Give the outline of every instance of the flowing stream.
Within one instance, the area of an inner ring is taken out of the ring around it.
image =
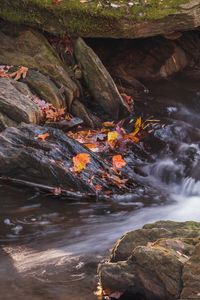
[[[25,191],[15,188],[1,187],[0,192],[1,203],[0,220],[0,242],[1,246],[0,259],[0,278],[1,292],[0,299],[53,300],[87,300],[98,299],[94,294],[96,287],[96,266],[107,255],[115,240],[121,236],[124,232],[138,228],[144,224],[158,220],[195,220],[200,221],[200,174],[199,170],[200,158],[200,93],[198,89],[198,83],[194,88],[194,82],[185,86],[183,81],[177,80],[177,83],[169,82],[161,84],[157,90],[158,103],[147,103],[153,114],[160,118],[163,125],[156,129],[154,135],[158,141],[164,143],[164,147],[160,147],[151,154],[151,159],[145,160],[138,163],[139,170],[135,176],[141,184],[131,197],[126,195],[111,202],[67,202],[46,196],[41,197],[29,191]]]

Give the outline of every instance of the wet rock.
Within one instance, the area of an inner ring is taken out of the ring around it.
[[[9,126],[13,126],[20,122],[33,123],[39,123],[42,117],[41,112],[37,106],[31,100],[29,96],[33,96],[30,91],[25,84],[11,79],[0,78],[0,121],[2,129]]]
[[[113,80],[102,63],[98,57],[90,47],[86,45],[82,38],[78,38],[74,44],[75,54],[77,61],[80,65],[82,69],[85,82],[93,98],[108,115],[113,119],[118,119],[120,113],[123,114],[123,110],[125,111],[127,110],[124,102]]]
[[[91,192],[96,193],[95,186],[97,184],[101,185],[103,189],[111,190],[108,180],[103,179],[102,173],[112,173],[110,165],[76,141],[70,138],[62,131],[58,129],[48,127],[43,127],[31,124],[22,124],[16,128],[12,127],[8,128],[0,133],[0,175],[9,176],[19,179],[30,181],[41,184],[56,186],[62,187],[66,189],[72,189],[78,192]],[[72,158],[79,153],[86,153],[90,154],[91,161],[85,170],[78,174],[73,171],[73,163]],[[39,134],[49,133],[49,136],[43,141],[37,138]],[[93,180],[93,184],[89,184],[92,176]],[[119,190],[116,186],[115,191]]]
[[[63,86],[65,93],[64,102],[65,106],[70,107],[73,100],[79,93],[77,86],[71,79],[66,68],[61,61],[58,56],[45,37],[40,33],[31,29],[21,29],[17,27],[13,30],[13,26],[5,24],[1,26],[0,35],[1,42],[0,53],[0,64],[8,65],[25,66],[29,68],[33,68],[39,71],[37,81],[36,74],[32,70],[30,73],[30,77],[27,78],[27,82],[34,90],[39,91],[40,89],[40,94],[46,97],[50,96],[50,101],[54,102],[58,106],[62,105],[63,100],[61,96],[60,98],[61,104],[58,99],[59,95],[54,86],[47,77],[46,80],[40,73],[52,79],[59,87]]]
[[[125,292],[133,296],[139,294],[143,296],[145,300],[155,300],[195,299],[199,299],[200,279],[200,271],[199,267],[200,253],[200,223],[194,222],[183,222],[161,221],[156,223],[145,225],[142,229],[127,233],[117,242],[112,252],[110,260],[99,265],[98,272],[103,289],[111,292],[118,291],[123,293]]]

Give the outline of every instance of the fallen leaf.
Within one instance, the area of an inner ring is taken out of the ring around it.
[[[41,141],[47,140],[45,139],[49,137],[49,133],[43,133],[45,134],[41,134],[36,137],[38,139],[43,140]]]
[[[108,121],[110,122],[106,122],[102,123],[103,127],[115,127],[116,125],[115,126],[114,121]]]
[[[116,155],[112,157],[112,162],[113,166],[115,169],[119,169],[123,168],[126,164],[125,160],[123,159],[122,155]]]
[[[59,187],[55,187],[52,191],[53,195],[57,196],[62,194],[62,189]]]
[[[119,137],[119,135],[117,131],[110,131],[112,132],[108,132],[107,139],[108,143],[112,149],[113,148],[114,148],[115,145],[118,137]]]
[[[22,78],[25,78],[27,76],[28,68],[26,67],[22,67],[24,66],[20,67],[20,69],[14,72],[9,74],[10,79],[11,78],[15,78],[13,79],[16,80],[16,81]]]
[[[96,191],[101,191],[102,190],[102,186],[100,185],[96,185],[95,188]]]
[[[52,0],[52,4],[56,5],[62,2],[62,0]]]
[[[99,149],[97,144],[93,143],[88,143],[84,144],[84,145],[93,152],[99,152]]]
[[[73,164],[74,164],[73,168],[75,172],[79,173],[86,168],[86,166],[90,161],[90,155],[86,153],[81,153],[77,154],[74,158],[73,156]]]

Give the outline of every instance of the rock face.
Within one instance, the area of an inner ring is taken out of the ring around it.
[[[0,78],[0,128],[3,129],[9,126],[15,126],[21,122],[31,123],[35,123],[35,124],[39,123],[42,117],[41,112],[34,102],[30,100],[33,96],[31,92],[25,84],[11,79]]]
[[[63,65],[63,64],[54,50],[43,35],[36,31],[29,29],[23,29],[16,27],[13,31],[13,26],[6,24],[2,24],[0,31],[1,46],[0,49],[0,64],[5,65],[25,66],[26,67],[36,69],[38,73],[33,72],[28,73],[26,82],[36,92],[40,91],[41,96],[48,102],[51,102],[58,107],[66,106],[70,108],[73,99],[79,95],[78,89],[75,83],[71,79],[67,71],[67,67]],[[54,83],[60,88],[62,85],[63,95],[60,95],[59,88],[56,87]],[[48,79],[44,77],[48,75]]]
[[[110,260],[99,265],[98,272],[103,290],[113,292],[117,291],[123,293],[127,293],[133,296],[140,295],[146,300],[164,300],[187,299],[200,299],[200,269],[199,265],[200,261],[200,223],[192,222],[185,222],[181,223],[169,221],[161,221],[156,223],[146,225],[141,229],[126,233],[115,245],[112,251]]]
[[[94,100],[102,109],[104,111],[113,119],[119,119],[119,113],[125,111],[126,109],[125,105],[121,96],[112,78],[98,57],[91,48],[87,46],[83,39],[78,38],[75,43],[74,49],[76,58],[78,62],[82,68],[84,78],[87,86]]]
[[[75,35],[86,37],[103,37],[126,38],[134,38],[152,36],[162,34],[167,34],[173,31],[194,29],[200,25],[200,20],[199,16],[200,4],[200,0],[174,0],[170,1],[166,0],[161,1],[157,0],[141,1],[132,2],[127,0],[110,2],[102,0],[102,1],[95,0],[86,2],[81,4],[79,0],[62,1],[58,4],[54,4],[51,0],[42,1],[34,0],[18,1],[20,0],[1,0],[0,17],[7,20],[29,25],[54,33],[61,34],[69,33]]]

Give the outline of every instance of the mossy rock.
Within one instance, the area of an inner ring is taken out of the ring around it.
[[[105,5],[108,1],[100,0],[102,1],[95,0],[80,4],[80,0],[63,0],[58,4],[53,4],[53,0],[1,0],[0,17],[13,22],[30,25],[57,34],[64,34],[68,33],[76,36],[91,37],[137,38],[138,37],[152,36],[166,33],[177,30],[183,30],[194,29],[200,25],[200,20],[198,12],[200,5],[200,0],[194,0],[188,1],[184,0],[151,0],[147,1],[139,0],[138,2],[125,0],[121,1],[117,0],[113,0],[111,5]]]
[[[160,221],[155,223],[146,225],[141,229],[126,233],[115,245],[109,260],[99,265],[98,272],[101,284],[104,291],[110,291],[109,295],[116,291],[123,293],[126,292],[135,299],[136,295],[140,294],[144,300],[164,300],[187,299],[200,299],[200,223],[191,221],[185,222]]]

